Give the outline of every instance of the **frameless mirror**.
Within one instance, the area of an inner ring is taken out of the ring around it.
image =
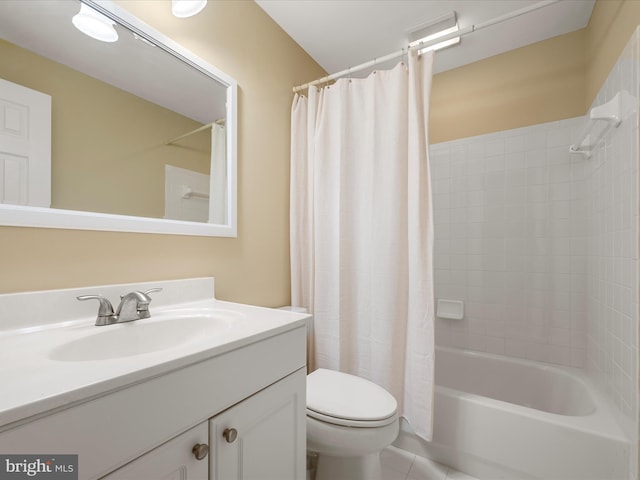
[[[236,236],[236,117],[237,85],[235,80],[111,2],[87,0],[81,2],[112,21],[117,41],[105,42],[89,37],[73,26],[72,19],[81,9],[80,0],[4,0],[0,2],[0,188],[0,225],[9,225],[218,236]]]

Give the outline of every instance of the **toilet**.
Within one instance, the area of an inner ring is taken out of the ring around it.
[[[315,471],[315,480],[382,480],[380,453],[396,439],[399,432],[399,422],[396,399],[382,387],[364,378],[332,370],[320,368],[307,375],[307,402],[306,415],[307,437],[307,451],[318,456]],[[307,327],[307,341],[308,355],[312,344],[313,321],[310,317]],[[307,313],[306,308],[286,306],[279,309],[303,313]]]
[[[316,480],[382,480],[380,457],[381,451],[395,440],[399,432],[399,423],[396,399],[383,388],[363,378],[332,370],[318,369],[307,376],[307,407],[306,412],[307,434],[307,451],[317,453]]]

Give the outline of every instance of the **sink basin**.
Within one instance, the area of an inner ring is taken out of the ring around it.
[[[203,313],[205,314],[176,315],[160,319],[145,319],[114,325],[95,327],[95,333],[59,345],[50,351],[49,358],[59,361],[85,361],[104,360],[146,354],[179,347],[183,345],[205,339],[230,329],[233,322],[233,317],[222,314]]]

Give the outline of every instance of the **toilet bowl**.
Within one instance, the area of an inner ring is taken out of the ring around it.
[[[399,424],[396,399],[381,387],[363,378],[340,372],[324,369],[318,369],[307,376],[307,450],[317,454],[316,480],[381,480],[380,452],[395,440],[399,431]]]

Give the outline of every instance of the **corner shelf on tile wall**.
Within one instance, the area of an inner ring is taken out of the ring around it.
[[[589,119],[579,141],[569,147],[569,153],[582,154],[586,158],[590,158],[593,150],[598,143],[610,128],[617,128],[622,122],[621,112],[622,108],[622,92],[618,92],[610,101],[602,105],[592,108],[589,114]]]

